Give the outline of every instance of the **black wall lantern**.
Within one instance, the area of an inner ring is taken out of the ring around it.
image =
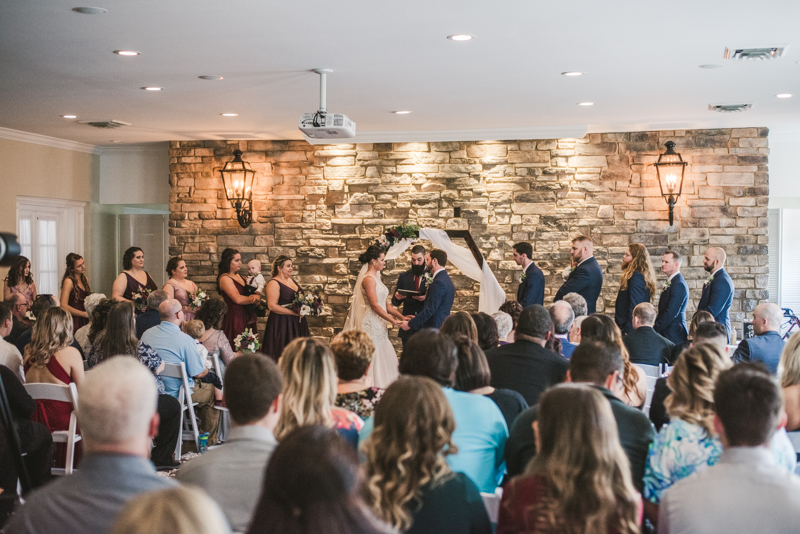
[[[685,168],[688,163],[682,160],[681,155],[674,151],[675,143],[671,141],[664,143],[667,150],[659,156],[658,162],[655,163],[661,192],[662,196],[666,201],[669,207],[669,225],[673,225],[674,216],[673,211],[676,203],[681,194]]]
[[[252,222],[252,189],[255,173],[250,164],[241,160],[242,152],[238,149],[234,151],[234,160],[225,164],[225,166],[219,171],[222,176],[224,189],[228,200],[236,211],[238,222],[242,228],[247,228]]]

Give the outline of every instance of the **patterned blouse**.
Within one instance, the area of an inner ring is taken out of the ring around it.
[[[663,493],[678,481],[717,462],[722,452],[722,444],[717,437],[709,436],[701,426],[673,417],[669,423],[662,428],[651,445],[645,468],[644,483],[644,497],[656,504],[660,503]],[[773,437],[771,448],[775,462],[793,473],[796,463],[796,454],[785,430],[780,428]]]
[[[140,341],[138,344],[138,352],[137,359],[147,367],[153,374],[156,380],[159,396],[165,393],[164,385],[162,379],[156,372],[162,363],[162,359],[153,348],[147,344]],[[90,370],[100,362],[100,351],[96,349],[94,344],[87,358],[87,365]]]
[[[364,390],[347,393],[337,394],[335,402],[335,406],[345,409],[356,414],[363,419],[372,417],[376,406],[386,389],[374,387],[370,387]]]

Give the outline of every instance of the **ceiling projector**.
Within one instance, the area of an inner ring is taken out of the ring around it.
[[[326,75],[333,71],[329,69],[314,69],[314,72],[320,75],[320,106],[318,111],[313,113],[306,113],[301,116],[299,120],[299,128],[302,133],[309,138],[314,139],[336,139],[351,138],[356,135],[356,123],[345,115],[341,114],[328,113],[326,107]]]

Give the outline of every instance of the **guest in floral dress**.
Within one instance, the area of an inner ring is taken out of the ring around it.
[[[372,417],[376,406],[385,390],[370,385],[367,373],[370,366],[375,348],[369,336],[361,330],[349,330],[338,334],[331,340],[331,349],[337,366],[338,378],[337,393],[335,406],[351,411],[366,421]]]

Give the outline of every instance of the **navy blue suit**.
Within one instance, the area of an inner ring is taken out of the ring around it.
[[[523,309],[533,304],[543,305],[544,299],[544,291],[545,281],[543,273],[535,264],[531,263],[525,271],[525,277],[520,283],[517,292],[517,300]]]
[[[713,275],[713,279],[710,283],[704,284],[701,298],[696,311],[706,310],[714,316],[715,321],[724,325],[728,331],[729,339],[732,329],[729,314],[730,308],[733,300],[734,290],[734,285],[729,275],[724,269],[720,269]]]
[[[653,328],[657,333],[678,345],[687,340],[688,334],[688,328],[685,316],[689,295],[689,288],[682,274],[678,272],[672,279],[669,286],[661,292],[658,307],[658,314]]]
[[[399,275],[397,284],[391,300],[392,304],[400,310],[403,315],[411,315],[415,316],[424,308],[424,301],[418,301],[409,296],[404,299],[400,300],[395,297],[398,289],[411,290],[412,292],[415,288],[414,274],[411,269]],[[404,345],[413,332],[400,329],[398,335]],[[424,295],[426,285],[424,279],[424,275],[420,275],[420,280],[419,291]]]
[[[641,272],[634,271],[629,280],[626,289],[620,289],[618,293],[615,305],[615,321],[624,335],[631,333],[633,331],[632,320],[632,314],[635,307],[642,302],[650,302],[650,292],[646,284],[644,276]]]
[[[780,358],[785,343],[778,332],[773,331],[769,331],[761,335],[756,336],[752,338],[742,340],[737,348],[731,358],[735,363],[752,362],[758,362],[763,364],[773,375],[777,375],[777,371]]]
[[[454,285],[446,271],[443,268],[434,278],[433,282],[428,287],[424,304],[423,309],[412,319],[408,323],[411,332],[415,332],[424,328],[433,328],[438,329],[450,313],[453,304],[455,293]]]
[[[576,267],[571,273],[567,281],[563,284],[554,297],[554,301],[562,300],[565,295],[572,292],[580,294],[587,302],[588,314],[596,313],[596,302],[602,288],[603,278],[602,268],[599,265],[593,255]]]

